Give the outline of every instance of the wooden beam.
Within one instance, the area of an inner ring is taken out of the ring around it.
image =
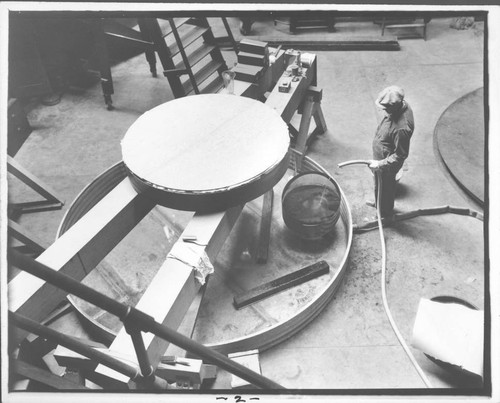
[[[295,146],[294,148],[298,151],[303,155],[305,154],[306,150],[306,145],[309,134],[309,129],[311,120],[313,116],[315,105],[314,101],[308,96],[307,96],[303,107],[301,120]],[[297,168],[300,169],[300,164]]]
[[[235,78],[241,81],[244,81],[252,83],[256,82],[263,74],[264,66],[258,66],[247,64],[237,64],[233,70],[236,74]]]
[[[315,51],[319,50],[330,51],[344,51],[369,50],[392,51],[400,51],[400,46],[396,37],[392,36],[379,36],[381,35],[364,37],[354,36],[340,36],[335,35],[335,37],[326,41],[308,40],[279,41],[269,40],[268,42],[270,46],[275,46],[282,45],[284,49],[297,49]]]
[[[207,278],[207,283],[201,287],[188,310],[184,316],[181,324],[177,330],[180,333],[190,338],[192,338],[198,317],[198,315],[204,296],[208,283],[209,278]],[[172,355],[180,357],[184,357],[187,355],[185,350],[173,344],[169,344],[166,350],[165,355]]]
[[[39,241],[36,237],[14,221],[9,219],[8,222],[8,235],[26,245],[30,251],[36,255],[38,255],[45,251],[46,248],[41,241]]]
[[[268,44],[267,42],[257,41],[245,38],[240,41],[239,46],[239,50],[242,52],[252,53],[262,55],[267,55],[268,53]]]
[[[15,373],[48,386],[58,390],[81,390],[88,389],[86,387],[59,376],[53,374],[48,371],[39,368],[19,360],[13,360],[11,363],[11,367]]]
[[[263,197],[263,201],[261,221],[260,232],[258,243],[257,256],[257,263],[262,264],[267,262],[269,245],[271,228],[272,218],[272,213],[274,193],[272,189],[265,193]]]
[[[57,209],[63,207],[64,202],[60,200],[55,191],[53,190],[47,185],[17,162],[11,157],[7,155],[7,171],[31,188],[46,200],[37,204],[41,204],[42,203],[49,208]],[[19,203],[20,207],[23,203]]]
[[[329,264],[323,260],[296,271],[251,289],[241,294],[234,297],[234,304],[237,310],[250,304],[261,300],[289,288],[329,272]]]
[[[266,56],[252,53],[244,52],[240,51],[237,55],[237,59],[238,63],[257,66],[265,66],[266,64]]]
[[[36,260],[56,270],[71,276],[75,279],[80,280],[84,278],[154,206],[154,202],[139,194],[135,191],[128,178],[125,178],[86,214],[39,256]],[[8,283],[9,309],[34,320],[40,321],[48,315],[65,296],[65,292],[23,271]],[[19,332],[17,342],[27,333]]]
[[[302,115],[299,129],[296,134],[296,141],[294,147],[302,156],[306,153],[308,147],[316,135],[324,133],[327,129],[325,120],[321,108],[322,90],[314,86],[309,86],[308,90],[307,90],[303,104],[301,105],[302,109]],[[317,127],[310,133],[310,124],[313,117]],[[300,169],[301,159],[297,160],[297,169]]]
[[[192,267],[176,259],[167,258],[151,282],[149,286],[136,306],[136,308],[152,316],[157,322],[174,329],[178,328],[200,288],[201,284],[196,278]],[[203,215],[195,214],[172,249],[186,243],[184,239],[195,240],[196,244],[201,245],[200,252],[205,252],[211,261],[214,261],[244,206],[236,206],[224,212]],[[142,335],[152,367],[157,367],[169,344],[170,343],[149,333]],[[109,349],[114,354],[121,354],[134,357],[134,348],[131,338],[124,328],[122,327]],[[97,373],[122,382],[128,383],[127,377],[100,364],[96,369]]]

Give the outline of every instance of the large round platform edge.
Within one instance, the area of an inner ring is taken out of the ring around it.
[[[185,192],[165,191],[165,189],[156,189],[153,184],[146,184],[144,179],[138,177],[124,165],[129,174],[129,177],[134,188],[138,193],[142,193],[153,200],[160,205],[169,208],[186,211],[195,211],[199,213],[208,213],[227,210],[228,208],[243,204],[258,197],[274,187],[278,183],[285,173],[289,164],[290,154],[288,151],[282,160],[259,177],[239,186],[228,189],[219,189],[208,192]]]

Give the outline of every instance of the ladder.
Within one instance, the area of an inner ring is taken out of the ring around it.
[[[138,30],[124,24],[116,19],[104,19],[94,22],[94,34],[102,88],[105,102],[109,110],[114,109],[111,97],[114,93],[109,54],[107,47],[110,41],[125,42],[128,46],[137,48],[144,52],[153,77],[157,77],[157,56],[161,64],[164,75],[169,82],[173,95],[177,98],[192,94],[213,93],[223,87],[222,72],[228,68],[218,45],[222,40],[227,40],[237,53],[237,46],[227,21],[225,17],[221,17],[228,36],[221,38],[215,38],[207,18],[201,17],[173,18],[165,15],[160,18],[137,18]]]
[[[145,29],[149,32],[151,40],[155,43],[156,51],[164,69],[163,73],[168,80],[175,98],[182,97],[190,94],[213,93],[223,87],[222,72],[228,69],[217,42],[223,38],[215,38],[207,19],[202,17],[194,18],[168,18],[169,27],[166,32],[162,31],[156,19],[146,19],[142,22],[146,25]],[[221,17],[228,34],[228,38],[236,52],[236,43],[225,18]]]

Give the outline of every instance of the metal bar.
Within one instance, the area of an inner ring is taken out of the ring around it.
[[[18,327],[46,338],[89,358],[105,365],[129,377],[133,380],[137,382],[142,380],[139,372],[136,368],[95,349],[69,336],[59,332],[16,313],[9,311],[9,321]],[[166,389],[168,385],[166,381],[156,376],[153,381],[149,384],[157,389]]]
[[[9,261],[21,269],[52,284],[105,310],[122,319],[126,318],[134,323],[137,328],[143,331],[152,333],[196,355],[202,359],[207,360],[261,388],[274,389],[284,389],[284,387],[231,360],[220,353],[204,346],[177,332],[158,323],[150,316],[134,308],[124,305],[77,281],[68,276],[58,272],[31,258],[20,253],[10,248],[8,254]]]
[[[147,353],[142,335],[140,330],[133,328],[129,321],[125,321],[125,327],[131,338],[133,343],[142,376],[145,378],[149,378],[154,377],[154,369],[151,364]]]

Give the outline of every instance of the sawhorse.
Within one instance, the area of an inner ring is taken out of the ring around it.
[[[302,116],[300,122],[299,131],[289,123],[289,129],[295,139],[295,144],[294,148],[304,156],[315,136],[326,132],[327,127],[321,107],[322,93],[322,89],[311,85],[307,90],[306,95],[301,106],[301,110]],[[309,132],[311,120],[313,117],[317,127],[310,133]]]
[[[13,159],[15,155],[32,132],[32,130],[20,101],[11,98],[8,105],[8,137],[7,160],[7,171],[44,198],[44,200],[38,201],[19,203],[9,203],[8,210],[9,218],[14,218],[24,213],[61,209],[64,203],[48,185],[44,183],[37,177],[27,170],[20,164]]]
[[[61,209],[64,204],[50,187],[15,161],[12,157],[8,156],[7,159],[7,170],[8,172],[42,196],[44,200],[19,203],[9,203],[9,216],[14,217],[26,213],[55,210]]]

